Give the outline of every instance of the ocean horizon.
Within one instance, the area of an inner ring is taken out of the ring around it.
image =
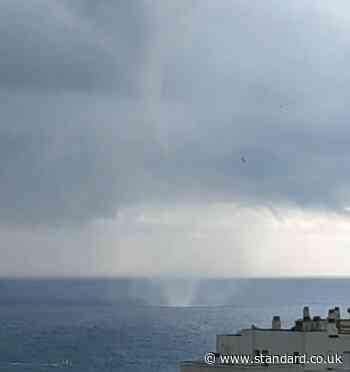
[[[24,371],[29,372],[53,371],[100,372],[112,371],[125,372],[178,372],[178,363],[183,360],[201,359],[205,353],[215,349],[215,334],[233,333],[252,324],[263,327],[270,327],[272,315],[280,315],[283,327],[291,327],[294,320],[301,316],[302,307],[309,304],[312,314],[325,316],[329,307],[340,306],[342,312],[346,312],[350,302],[347,297],[350,279],[199,279],[0,279],[0,370],[12,372]]]

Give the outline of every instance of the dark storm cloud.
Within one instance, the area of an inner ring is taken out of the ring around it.
[[[339,14],[334,14],[311,2],[298,5],[273,1],[194,2],[108,1],[47,2],[34,0],[25,3],[15,0],[0,3],[0,86],[1,90],[0,157],[0,220],[9,223],[45,223],[78,222],[114,215],[118,206],[154,200],[160,201],[236,199],[253,204],[297,204],[301,206],[340,210],[350,204],[348,163],[349,114],[346,108],[350,79],[348,68],[350,58],[346,22]]]
[[[136,182],[136,175],[140,181],[140,166],[144,155],[145,141],[150,141],[146,133],[140,129],[136,131],[132,124],[133,120],[118,113],[119,105],[112,100],[105,99],[101,101],[95,97],[70,95],[66,94],[63,99],[56,96],[23,96],[17,95],[15,100],[0,106],[8,121],[12,123],[12,127],[4,128],[0,131],[0,163],[1,191],[0,195],[1,211],[0,218],[5,222],[38,223],[84,222],[94,217],[114,217],[116,206],[135,199],[138,190],[132,187]],[[20,107],[19,113],[15,110]]]
[[[41,0],[34,0],[24,3],[18,0],[10,1],[5,0],[0,3],[0,80],[2,88],[54,91],[74,90],[79,91],[89,91],[99,89],[109,89],[124,91],[132,88],[132,78],[130,74],[140,58],[143,45],[143,38],[146,33],[146,25],[142,24],[143,17],[141,4],[138,8],[135,2],[120,2],[112,7],[113,17],[109,19],[109,24],[113,23],[113,32],[103,27],[104,20],[97,10],[102,7],[97,2],[93,7],[83,6],[79,7],[79,2],[73,7],[64,2],[54,1],[49,3]],[[88,8],[95,9],[93,21],[89,16]]]

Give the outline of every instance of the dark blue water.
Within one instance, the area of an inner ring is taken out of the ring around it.
[[[199,359],[205,352],[215,349],[215,334],[233,332],[242,327],[254,325],[269,326],[273,314],[281,315],[284,325],[291,325],[293,320],[301,315],[301,307],[305,304],[310,304],[313,314],[325,315],[329,306],[340,305],[343,313],[350,304],[350,280],[207,280],[203,281],[183,280],[126,280],[0,280],[0,370],[10,372],[21,371],[34,372],[49,371],[103,372],[107,371],[136,372],[177,371],[179,360]]]

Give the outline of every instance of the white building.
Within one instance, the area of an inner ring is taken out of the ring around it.
[[[216,353],[209,353],[211,358],[209,362],[201,361],[183,362],[179,365],[181,372],[207,372],[224,371],[247,372],[247,370],[261,372],[269,371],[280,372],[292,371],[333,370],[350,370],[350,319],[341,319],[339,307],[329,310],[327,318],[316,316],[312,318],[308,307],[303,308],[303,318],[296,320],[294,326],[289,329],[281,329],[281,322],[278,316],[273,317],[271,328],[264,329],[253,326],[248,329],[243,329],[236,334],[216,335]],[[236,359],[241,355],[249,356],[249,362]],[[294,358],[292,363],[286,363],[286,355]],[[262,355],[264,359],[257,360],[253,358]],[[227,358],[234,355],[236,356],[233,361]],[[343,360],[336,359],[336,354]]]

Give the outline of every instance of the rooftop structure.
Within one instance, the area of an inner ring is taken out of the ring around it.
[[[208,361],[181,362],[180,366],[181,372],[203,372],[228,371],[232,370],[236,372],[251,370],[282,371],[297,371],[346,370],[350,371],[350,316],[342,319],[339,307],[332,308],[328,312],[327,317],[311,316],[309,307],[305,306],[301,318],[296,320],[292,328],[282,328],[280,317],[275,315],[272,319],[271,328],[260,328],[253,325],[249,328],[240,330],[237,334],[216,335],[216,352],[210,353],[211,359]],[[282,363],[282,355],[288,355],[300,358],[299,362],[287,363]],[[279,358],[277,363],[275,358],[273,363],[266,363],[267,357],[258,363],[254,357],[261,355],[273,357]],[[250,360],[228,360],[227,356],[249,356]],[[325,358],[322,362],[311,363],[310,357],[316,356]],[[332,363],[332,359],[325,359],[337,355],[342,359]],[[303,360],[300,356],[308,358]]]

